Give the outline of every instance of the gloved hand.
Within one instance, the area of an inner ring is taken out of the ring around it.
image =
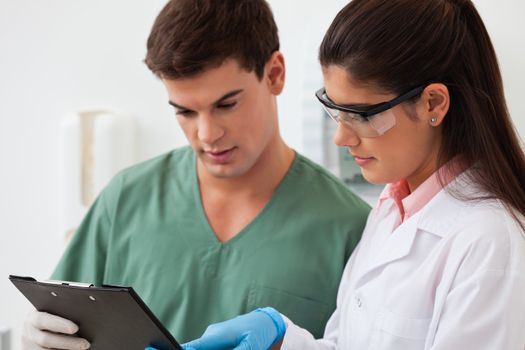
[[[22,337],[22,350],[28,350],[51,349],[84,350],[89,348],[90,344],[87,340],[73,335],[78,331],[78,326],[71,321],[61,317],[44,312],[40,312],[35,310],[29,314],[25,322]]]
[[[284,335],[286,328],[283,318],[275,309],[267,307],[268,308],[259,309],[223,322],[211,325],[206,330],[202,337],[182,345],[184,350],[224,350],[228,349],[241,350],[267,350],[279,341]]]

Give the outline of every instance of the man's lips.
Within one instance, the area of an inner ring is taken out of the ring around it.
[[[230,147],[232,148],[224,149],[206,150],[204,150],[204,152],[214,156],[220,155],[230,151],[234,149],[234,147]]]
[[[220,151],[210,152],[212,151],[208,152],[208,153],[214,156],[218,156],[224,154],[230,150],[226,150],[224,151]]]
[[[205,150],[204,153],[207,157],[210,160],[215,163],[219,164],[223,164],[228,162],[231,158],[236,148],[237,147],[231,147],[233,148],[225,149]]]

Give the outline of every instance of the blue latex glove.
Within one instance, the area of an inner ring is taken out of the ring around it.
[[[283,318],[275,309],[268,307],[260,309],[251,312],[220,323],[210,325],[200,338],[182,345],[184,350],[225,350],[229,349],[238,350],[267,350],[279,341],[284,335],[286,328]]]

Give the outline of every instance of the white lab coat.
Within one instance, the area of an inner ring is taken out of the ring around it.
[[[525,350],[525,239],[524,233],[499,201],[465,202],[454,198],[443,189],[422,209],[392,231],[400,212],[392,199],[388,199],[371,212],[361,242],[346,266],[339,289],[336,310],[329,320],[323,340],[316,340],[305,330],[295,325],[285,317],[287,329],[281,350],[336,349],[349,350]],[[472,185],[468,185],[464,173],[449,185],[465,194],[477,191]]]

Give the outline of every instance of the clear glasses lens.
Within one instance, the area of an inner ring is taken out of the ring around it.
[[[353,130],[359,137],[377,137],[382,135],[395,126],[396,122],[394,113],[390,110],[379,113],[367,118],[365,118],[358,114],[341,111],[323,106],[328,115],[337,122]]]

